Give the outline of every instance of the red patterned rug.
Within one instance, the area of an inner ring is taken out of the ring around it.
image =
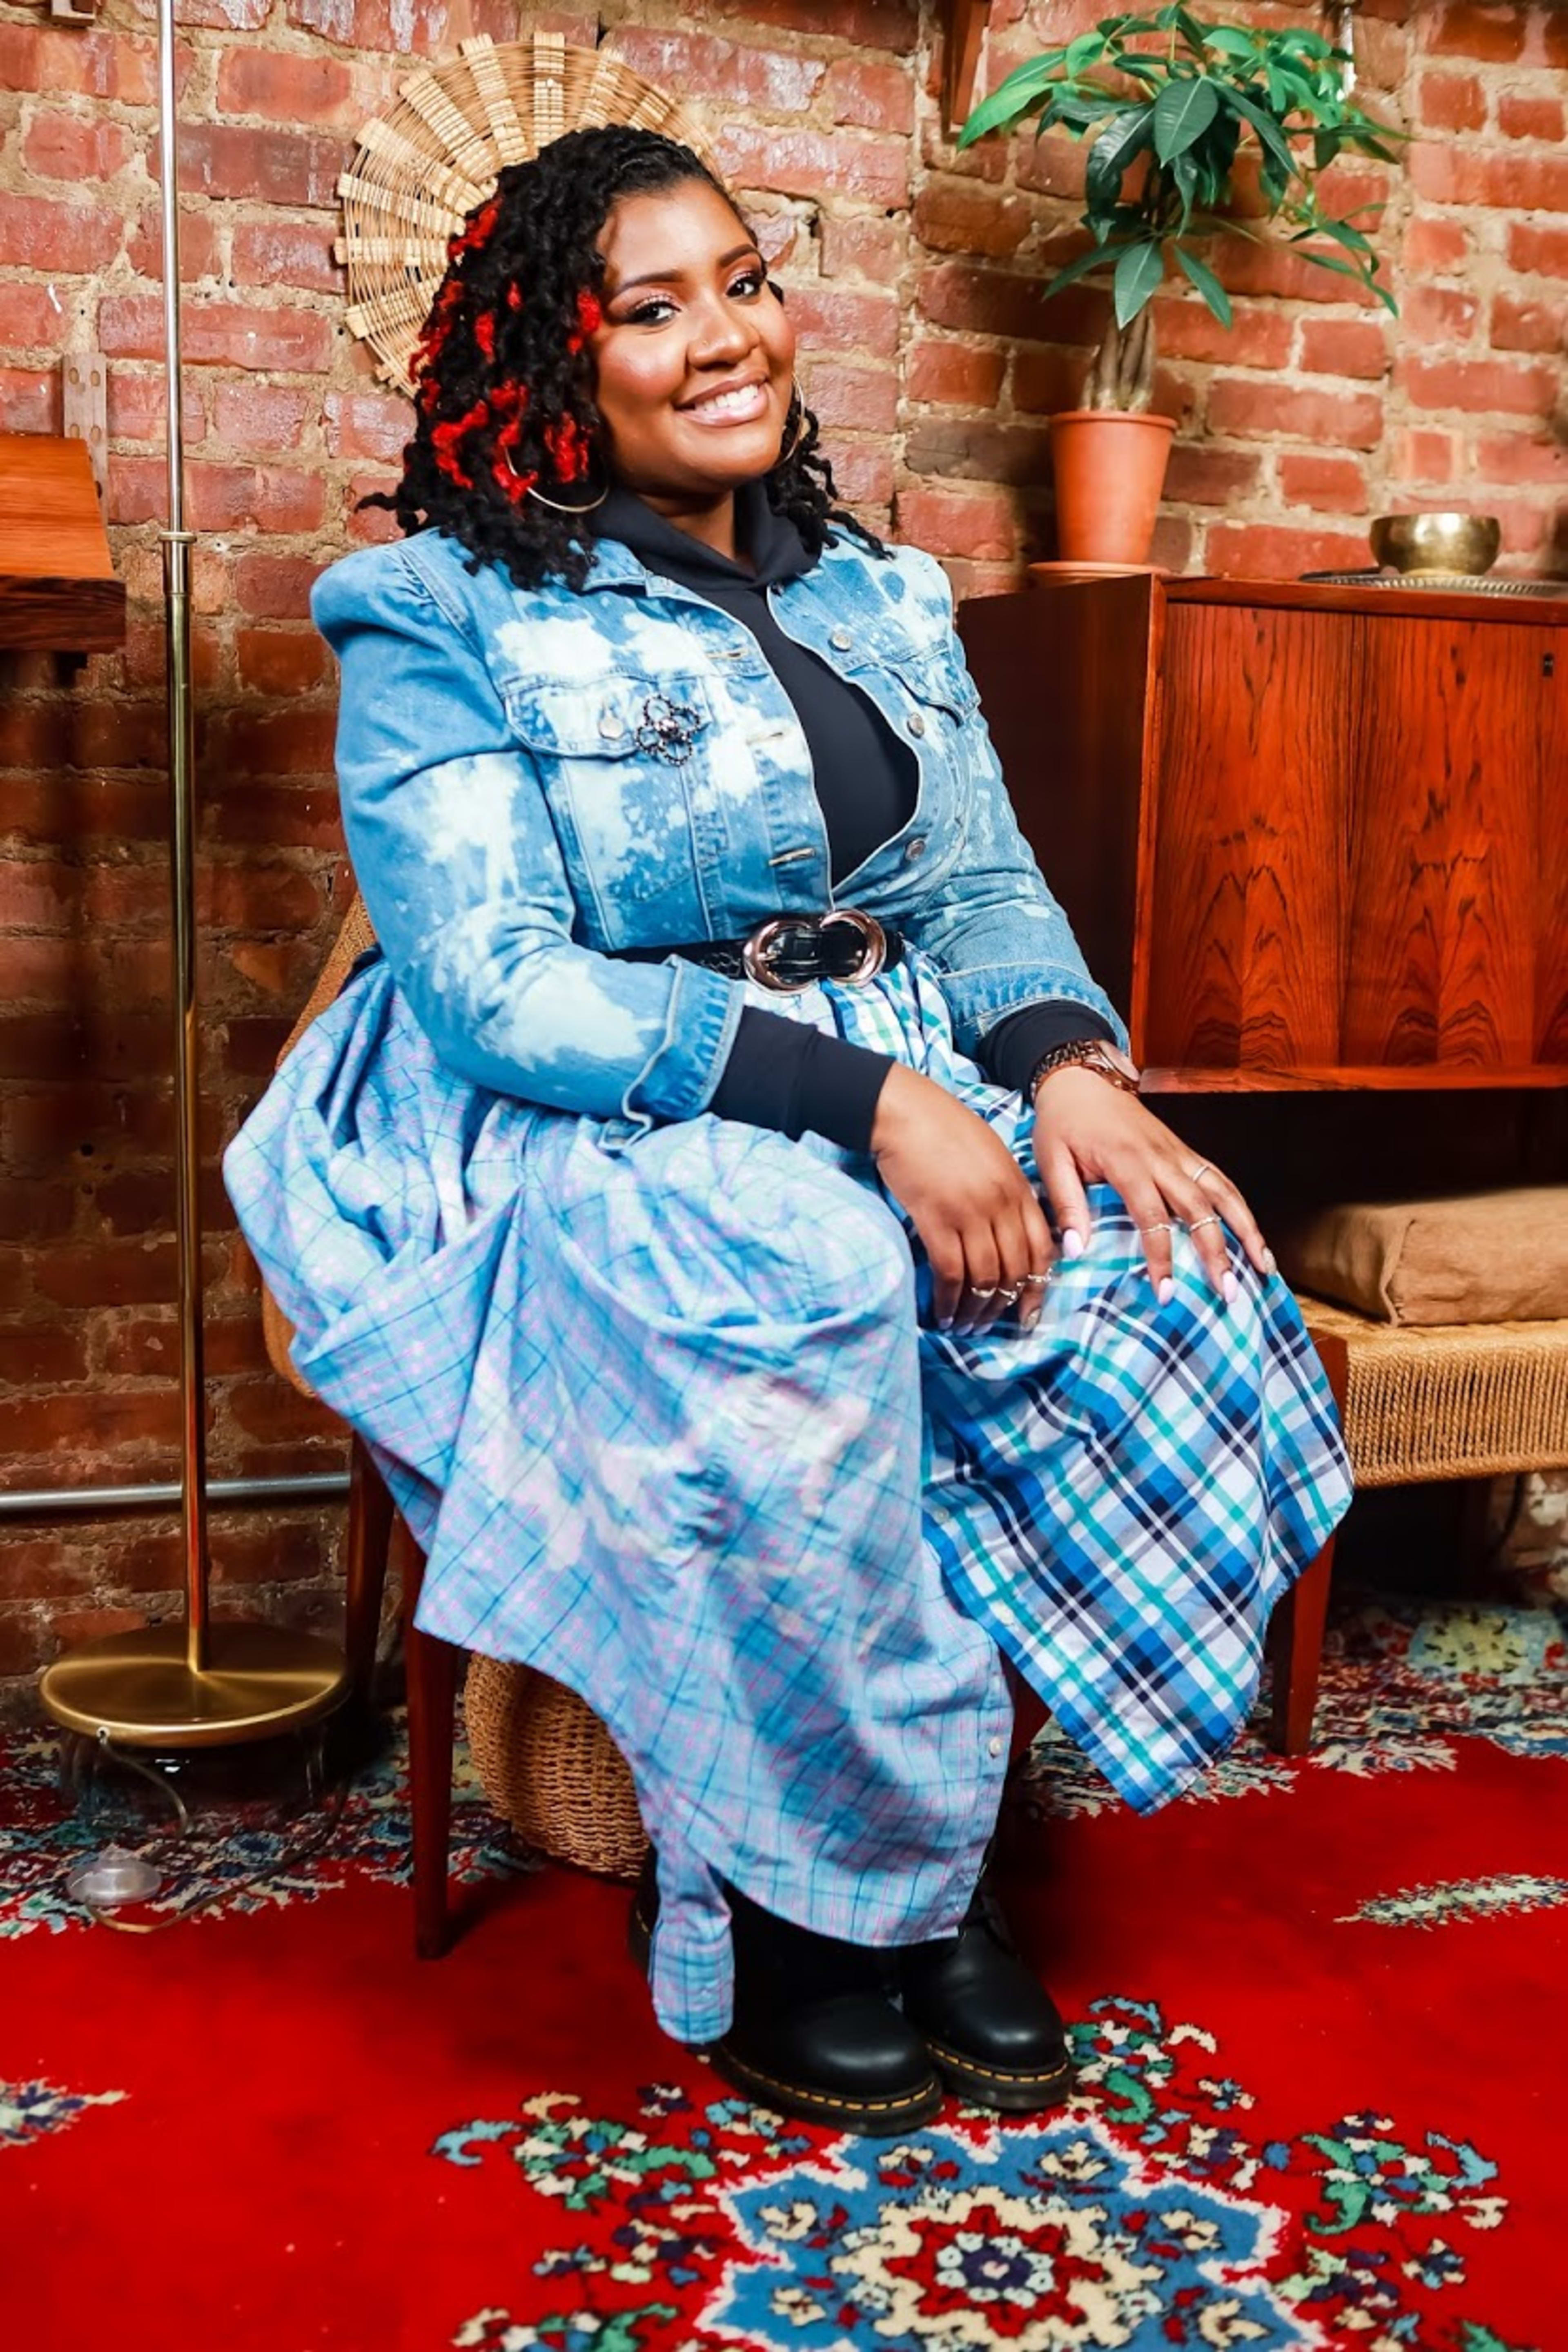
[[[614,2352],[742,2346],[766,2352],[1077,2351],[1560,2352],[1568,2343],[1562,2231],[1564,1986],[1568,1986],[1568,1633],[1561,1608],[1358,1603],[1332,1636],[1319,1751],[1288,1767],[1249,1735],[1198,1795],[1141,1822],[1047,1738],[1017,1791],[1009,1864],[1018,1925],[1075,2024],[1079,2088],[1059,2115],[1007,2124],[957,2106],[900,2145],[792,2126],[737,2101],[700,2061],[662,2040],[624,1947],[625,1892],[510,1855],[470,1789],[458,1806],[457,1864],[468,1932],[441,1964],[411,1959],[405,1803],[395,1753],[358,1777],[331,1845],[300,1862],[265,1823],[241,1830],[174,1898],[226,1877],[230,1890],[203,1915],[140,1938],[94,1927],[64,1898],[63,1871],[92,1833],[66,1814],[48,1740],[19,1736],[0,1750],[0,2274],[4,2342],[22,2352]]]

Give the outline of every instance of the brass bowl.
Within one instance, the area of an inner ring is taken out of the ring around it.
[[[1369,533],[1372,551],[1379,564],[1406,573],[1473,577],[1487,573],[1497,558],[1502,530],[1499,518],[1455,511],[1382,516],[1373,522]]]

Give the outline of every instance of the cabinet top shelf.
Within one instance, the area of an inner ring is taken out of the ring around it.
[[[1391,618],[1429,617],[1447,620],[1521,622],[1548,626],[1568,626],[1568,583],[1532,583],[1531,593],[1503,594],[1460,587],[1420,588],[1359,583],[1336,583],[1207,577],[1173,577],[1163,580],[1163,593],[1172,603],[1377,614]]]

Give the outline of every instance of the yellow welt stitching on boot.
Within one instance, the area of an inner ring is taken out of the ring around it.
[[[1047,2084],[1070,2077],[1072,2072],[1070,2062],[1065,2061],[1053,2069],[1044,2072],[1029,2072],[1010,2070],[989,2065],[971,2056],[951,2049],[923,2033],[921,2037],[929,2053],[976,2075],[1009,2084]]]
[[[852,2106],[861,2112],[895,2112],[920,2105],[929,2094],[929,2089],[890,2099],[874,2099],[813,2090],[787,2083],[766,2073],[731,2053],[724,2052],[725,2055],[740,2073],[804,2103],[814,2103],[839,2107]],[[724,2051],[724,2044],[713,2045],[717,2051]]]

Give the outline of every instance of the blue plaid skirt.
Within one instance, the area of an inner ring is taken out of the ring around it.
[[[372,964],[311,1028],[229,1151],[225,1170],[245,1233],[296,1330],[299,1370],[372,1444],[428,1558],[419,1622],[454,1643],[531,1664],[584,1695],[628,1758],[662,1873],[653,1990],[661,2021],[684,2041],[713,2039],[730,2017],[729,1926],[720,1880],[817,1932],[876,1946],[943,1934],[962,1916],[995,1819],[1012,1721],[1005,1656],[1134,1807],[1162,1803],[1226,1746],[1253,1699],[1268,1612],[1343,1512],[1351,1488],[1331,1402],[1285,1284],[1258,1277],[1233,1246],[1240,1297],[1226,1308],[1177,1232],[1174,1299],[1158,1304],[1131,1219],[1102,1187],[1086,1254],[1055,1276],[1037,1328],[963,1337],[932,1328],[930,1273],[916,1235],[865,1157],[706,1116],[649,1129],[535,1108],[476,1088],[440,1066],[384,964]],[[935,971],[918,957],[872,983],[756,1000],[926,1071],[990,1122],[1033,1178],[1028,1118],[957,1052]]]

